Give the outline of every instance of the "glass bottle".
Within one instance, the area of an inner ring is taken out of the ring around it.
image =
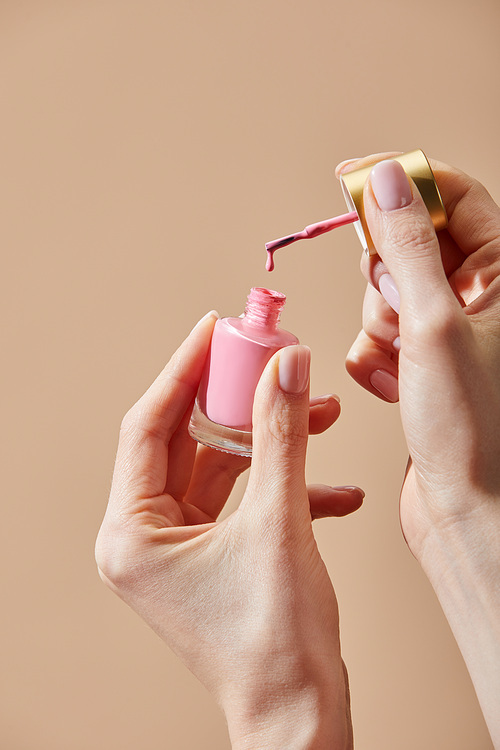
[[[243,316],[223,318],[216,322],[209,352],[189,427],[190,435],[199,442],[226,452],[249,456],[252,452],[252,413],[254,393],[263,370],[274,353],[283,347],[299,343],[296,336],[278,327],[281,312],[286,302],[286,295],[264,288],[257,287],[251,289]]]

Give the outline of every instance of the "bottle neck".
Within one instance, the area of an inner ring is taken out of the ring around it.
[[[272,330],[277,329],[281,313],[286,301],[286,296],[282,293],[264,288],[256,287],[258,288],[252,288],[248,297],[244,315],[244,319],[247,325],[257,328]]]

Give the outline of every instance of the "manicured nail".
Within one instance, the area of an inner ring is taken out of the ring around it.
[[[371,373],[369,380],[370,384],[383,396],[389,401],[394,403],[398,401],[399,396],[397,379],[391,374],[385,370],[379,369]]]
[[[375,197],[381,211],[391,211],[408,205],[412,200],[412,194],[409,182],[405,172],[400,163],[394,160],[385,160],[375,165],[371,171],[370,176],[371,186]]]
[[[387,302],[395,312],[399,314],[400,310],[400,298],[398,290],[392,276],[388,273],[384,273],[379,280],[379,291]]]
[[[279,384],[282,390],[291,394],[299,394],[304,392],[309,382],[310,363],[311,353],[309,347],[298,345],[284,347],[280,352],[279,363]]]
[[[346,172],[351,170],[347,169],[352,165],[356,163],[361,160],[361,156],[356,158],[352,158],[344,160],[337,165],[335,171],[336,175],[339,176]]]
[[[327,404],[330,400],[334,400],[338,403],[340,403],[340,399],[338,395],[332,394],[325,395],[314,397],[310,399],[310,407],[315,406]]]
[[[342,489],[343,490],[349,493],[358,494],[360,494],[363,499],[366,495],[365,491],[362,489],[356,486],[343,486]]]
[[[211,310],[211,311],[204,315],[196,324],[192,329],[191,333],[204,323],[207,319],[211,317],[216,317],[218,319],[219,315],[216,310]]]
[[[399,336],[395,338],[393,342],[393,347],[398,353],[401,349],[401,345],[400,336]]]

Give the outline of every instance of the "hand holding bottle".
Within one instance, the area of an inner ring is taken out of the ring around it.
[[[238,474],[249,466],[250,460],[197,445],[188,435],[188,424],[216,318],[210,314],[198,324],[148,391],[123,420],[110,500],[97,542],[96,557],[102,579],[164,639],[214,695],[226,713],[233,748],[352,748],[347,679],[340,653],[337,604],[332,585],[318,551],[311,528],[312,517],[347,514],[361,505],[362,493],[356,488],[305,487],[304,470],[308,431],[321,432],[333,423],[339,414],[339,402],[333,397],[308,401],[310,350],[301,346],[285,347],[271,358],[257,388],[254,407],[253,459],[247,488],[239,508],[225,520],[216,522]]]
[[[500,210],[479,182],[442,163],[430,162],[450,219],[448,228],[437,235],[419,193],[396,161],[387,156],[373,168],[364,190],[365,214],[378,256],[363,256],[361,267],[369,282],[363,309],[363,329],[349,353],[346,366],[353,377],[371,392],[390,402],[399,401],[410,460],[401,494],[401,524],[406,540],[432,582],[464,656],[496,747],[500,747],[500,714],[497,709],[500,686],[500,412]],[[339,171],[353,169],[375,161],[371,158],[341,165]]]

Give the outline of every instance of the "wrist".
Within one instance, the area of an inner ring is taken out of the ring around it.
[[[500,531],[500,498],[478,502],[467,516],[433,529],[427,536],[420,562],[434,589],[465,661],[487,724],[495,745],[500,747],[500,716],[498,712],[497,698],[500,693],[500,586],[500,558],[498,546]]]
[[[263,671],[261,679],[247,692],[236,691],[223,705],[233,750],[260,750],[264,747],[278,750],[351,750],[353,746],[349,693],[345,668],[341,660],[338,674],[321,675],[324,670],[324,663],[317,672],[311,671],[307,676],[292,674],[285,678]]]
[[[489,589],[494,583],[500,561],[498,550],[498,542],[500,527],[500,497],[483,500],[476,499],[469,513],[453,517],[444,522],[433,525],[427,533],[418,558],[422,568],[433,585],[438,595],[447,596],[454,596],[458,589],[471,593],[475,590],[479,599],[483,588]]]

